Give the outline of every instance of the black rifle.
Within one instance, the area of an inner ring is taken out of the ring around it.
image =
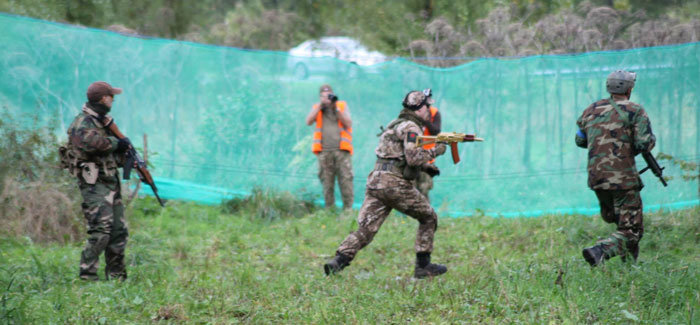
[[[151,174],[148,170],[146,162],[142,159],[127,137],[123,135],[117,126],[113,121],[110,121],[107,127],[118,139],[124,139],[128,142],[129,146],[126,152],[126,161],[123,168],[123,179],[127,180],[130,178],[131,170],[135,168],[139,175],[141,181],[144,182],[150,186],[160,205],[164,207],[165,205],[157,193],[157,189]]]
[[[650,152],[642,152],[642,155],[648,166],[644,168],[639,172],[641,174],[648,170],[651,170],[655,176],[659,178],[662,184],[666,187],[667,183],[663,177],[662,172],[665,167],[660,167],[654,156]]]

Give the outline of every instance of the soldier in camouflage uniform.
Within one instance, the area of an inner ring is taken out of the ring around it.
[[[68,129],[68,144],[60,149],[63,164],[78,180],[78,185],[83,198],[82,209],[88,225],[88,235],[87,243],[81,255],[79,278],[86,280],[98,280],[97,270],[100,256],[104,251],[106,263],[105,273],[107,279],[126,279],[127,275],[124,262],[124,253],[128,235],[127,226],[124,219],[124,208],[122,204],[120,181],[117,168],[122,166],[125,151],[128,147],[128,141],[116,138],[106,127],[113,121],[108,114],[111,108],[114,96],[123,92],[118,88],[114,88],[105,82],[94,82],[87,89],[87,101]]]
[[[421,92],[413,91],[407,94],[403,102],[404,108],[397,119],[391,122],[381,135],[375,152],[378,158],[374,169],[368,176],[365,198],[358,217],[358,229],[346,237],[337,250],[335,257],[324,265],[324,272],[328,275],[338,272],[348,266],[359,250],[369,244],[393,208],[416,219],[419,223],[415,245],[417,259],[414,272],[416,278],[441,275],[448,270],[442,265],[430,263],[430,256],[433,249],[433,239],[438,222],[437,215],[430,205],[426,197],[417,190],[413,181],[417,176],[418,172],[426,163],[445,152],[446,148],[444,144],[439,144],[434,148],[428,150],[416,146],[417,137],[423,134],[423,123],[428,117],[427,97]]]
[[[313,135],[312,152],[317,155],[319,166],[319,178],[322,184],[325,204],[327,208],[335,207],[334,185],[337,177],[343,204],[343,209],[351,209],[353,201],[353,181],[352,158],[353,149],[352,142],[352,123],[347,103],[338,99],[329,85],[321,85],[320,90],[320,103],[314,104],[306,119],[307,126],[315,123],[316,128]]]
[[[607,222],[617,224],[617,230],[609,237],[600,241],[596,245],[583,250],[583,256],[590,265],[595,266],[612,257],[620,255],[624,260],[630,254],[635,261],[638,255],[640,241],[643,235],[643,225],[642,204],[640,193],[643,185],[635,164],[635,157],[638,153],[651,151],[655,144],[655,139],[648,116],[642,106],[629,101],[636,79],[636,73],[624,71],[615,71],[609,75],[606,83],[607,91],[611,94],[611,98],[599,100],[588,107],[577,121],[579,129],[575,138],[577,146],[588,149],[588,186],[595,192],[600,204],[602,218]]]

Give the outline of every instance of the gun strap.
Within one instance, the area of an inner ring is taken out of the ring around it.
[[[610,103],[623,121],[625,127],[630,127],[632,123],[631,122],[629,118],[629,115],[625,113],[615,101],[613,97],[611,96],[609,100]]]

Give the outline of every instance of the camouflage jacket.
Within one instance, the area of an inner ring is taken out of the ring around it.
[[[413,121],[409,120],[396,120],[388,125],[390,126],[380,135],[380,140],[375,152],[378,158],[389,159],[398,161],[402,165],[406,165],[420,168],[437,156],[437,152],[442,144],[428,150],[421,147],[416,146],[417,136],[423,135],[423,128]],[[411,182],[403,177],[403,176],[391,171],[374,171],[368,176],[367,188],[372,189],[380,189],[399,186],[405,186]]]
[[[635,156],[644,151],[649,151],[655,146],[655,137],[652,131],[649,119],[644,109],[639,105],[628,100],[620,100],[602,99],[590,105],[576,122],[580,131],[576,136],[576,144],[580,147],[588,149],[588,186],[594,190],[616,190],[639,189],[643,187],[635,162]]]
[[[99,170],[99,178],[110,178],[117,174],[117,169],[123,162],[123,154],[118,154],[114,152],[117,148],[118,140],[99,120],[99,115],[90,108],[89,104],[85,104],[82,109],[82,113],[78,114],[67,130],[68,138],[67,148],[68,154],[72,159],[66,164],[73,175],[78,176],[78,171],[85,167],[85,163],[94,163]],[[111,122],[111,117],[107,115],[106,120]]]

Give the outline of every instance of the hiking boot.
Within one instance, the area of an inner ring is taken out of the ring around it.
[[[98,281],[99,279],[98,275],[94,274],[82,274],[78,276],[81,280],[88,281]]]
[[[418,279],[427,277],[431,277],[438,276],[447,272],[447,267],[443,265],[430,263],[424,267],[419,267],[417,264],[414,271],[414,277]]]
[[[122,272],[116,273],[110,273],[106,275],[106,279],[109,280],[125,281],[127,278],[126,270]]]
[[[323,266],[325,274],[328,276],[339,272],[347,266],[350,265],[351,258],[341,253],[336,252],[336,256],[325,264]]]
[[[438,276],[447,272],[447,267],[443,265],[430,263],[431,257],[429,252],[418,252],[416,255],[416,265],[414,271],[414,277],[419,279],[427,277],[431,277]]]
[[[595,246],[584,248],[582,252],[584,258],[590,265],[594,267],[602,263],[606,258],[606,256],[601,246],[596,244]]]

